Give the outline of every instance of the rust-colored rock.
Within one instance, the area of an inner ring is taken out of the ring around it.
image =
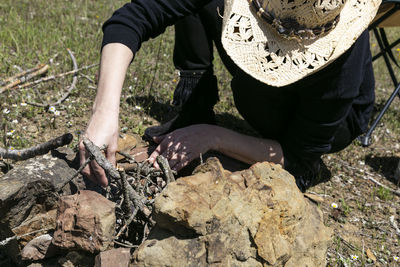
[[[58,249],[51,243],[53,238],[50,234],[46,234],[35,238],[28,243],[24,248],[21,253],[21,256],[23,260],[35,261],[54,256],[57,253]]]
[[[82,250],[93,253],[97,253],[106,250],[113,243],[113,239],[115,224],[115,204],[105,198],[101,195],[93,191],[83,190],[74,195],[60,197],[59,208],[56,225],[56,230],[54,234],[53,244],[59,247],[67,249],[75,249]]]
[[[102,252],[97,255],[95,259],[95,263],[94,267],[128,267],[129,265],[130,260],[131,256],[130,249],[126,248],[119,248],[117,249],[113,249]]]
[[[217,160],[211,158],[195,175],[179,179],[175,182],[169,184],[155,201],[154,217],[158,226],[154,228],[148,239],[134,252],[134,266],[243,266],[324,266],[327,246],[331,236],[331,230],[324,226],[321,212],[314,203],[304,197],[297,187],[294,178],[278,165],[267,163],[259,163],[244,171],[232,173],[223,169]]]

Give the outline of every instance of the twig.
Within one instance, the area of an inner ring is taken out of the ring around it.
[[[360,250],[353,245],[341,237],[340,235],[336,234],[336,235],[341,241],[342,242],[347,246],[354,251],[358,251]]]
[[[15,75],[8,78],[2,81],[0,81],[0,86],[2,86],[8,83],[13,81],[22,76],[24,76],[40,69],[44,67],[46,65],[44,64],[39,64],[34,67],[35,68],[28,69],[19,73],[15,74]]]
[[[63,135],[46,142],[26,149],[18,150],[7,150],[3,148],[0,148],[0,157],[3,158],[17,160],[25,160],[36,156],[45,154],[54,149],[68,144],[73,140],[73,135],[69,133]]]
[[[117,151],[117,153],[134,162],[136,162],[136,161],[133,156],[132,156],[129,154],[122,151]]]
[[[43,107],[56,106],[60,104],[66,100],[71,93],[73,89],[75,89],[78,78],[76,74],[77,73],[75,73],[71,84],[67,90],[67,92],[63,94],[61,98],[59,98],[56,102],[50,103],[44,103],[26,102],[29,104],[34,106]],[[76,59],[70,49],[67,49],[68,52],[72,60],[73,64],[73,71],[77,71],[78,69],[78,67]]]
[[[26,76],[24,76],[19,79],[15,80],[11,82],[5,86],[0,88],[0,93],[2,93],[7,90],[13,88],[14,88],[20,84],[28,81],[35,77],[43,74],[47,72],[49,67],[47,64],[45,65],[44,65],[39,69],[31,73],[30,73]]]
[[[118,245],[130,248],[136,248],[140,246],[137,245],[131,245],[116,241],[115,239],[114,242],[114,243]]]
[[[89,156],[83,164],[81,164],[81,165],[77,171],[69,178],[68,178],[60,188],[62,188],[72,180],[77,177],[80,173],[93,159],[93,157]]]
[[[130,225],[137,213],[138,209],[135,209],[127,220],[126,222],[115,237],[115,239],[118,239],[122,233],[126,230],[126,228]]]
[[[91,78],[89,76],[82,73],[79,74],[79,75],[85,78],[89,81],[94,84],[96,84],[96,82]]]
[[[42,229],[38,230],[23,234],[24,235],[17,236],[17,235],[7,238],[4,240],[0,241],[0,247],[3,246],[7,245],[10,241],[15,240],[15,239],[18,240],[23,237],[26,236],[34,234],[41,232],[52,230],[54,230],[55,229],[45,228],[47,229]]]
[[[124,198],[124,202],[122,204],[122,208],[123,210],[127,215],[130,211],[131,213],[130,203],[131,205],[131,200],[129,196],[128,190],[128,186],[129,186],[125,172],[121,170],[119,173],[121,178],[122,184],[122,190]]]
[[[47,82],[59,78],[65,77],[65,76],[78,73],[80,71],[92,68],[98,66],[98,63],[94,64],[93,64],[76,69],[78,70],[73,70],[63,73],[42,78],[29,83],[26,83],[22,85],[15,87],[15,89],[20,89],[36,85],[43,82]]]
[[[118,172],[113,166],[105,157],[102,153],[99,147],[92,143],[88,138],[84,137],[83,139],[83,143],[86,149],[94,158],[99,165],[103,168],[106,173],[106,175],[111,177],[112,178],[117,181],[121,179],[119,174]]]
[[[159,155],[156,159],[158,164],[160,165],[160,167],[164,174],[166,179],[167,184],[171,182],[175,181],[175,179],[171,169],[167,160],[163,156]]]
[[[84,137],[83,142],[87,151],[91,154],[99,165],[103,168],[107,175],[117,181],[121,180],[120,174],[117,171],[112,165],[104,156],[101,152],[99,148],[91,142],[88,138]],[[150,216],[151,212],[145,205],[144,199],[135,191],[128,182],[127,190],[129,197],[134,203],[135,207],[138,207],[145,216],[148,217]]]

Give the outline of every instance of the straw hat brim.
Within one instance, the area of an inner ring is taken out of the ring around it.
[[[340,20],[334,29],[312,40],[302,40],[288,39],[278,34],[275,29],[258,17],[249,4],[248,0],[225,0],[225,7],[222,32],[222,43],[229,56],[242,70],[263,83],[278,87],[288,85],[316,72],[329,64],[349,49],[374,18],[382,0],[347,0],[340,14]]]

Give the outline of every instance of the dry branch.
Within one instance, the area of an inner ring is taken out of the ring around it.
[[[73,70],[63,73],[55,75],[53,75],[36,80],[32,82],[28,83],[15,87],[15,89],[20,89],[36,85],[40,83],[46,82],[60,78],[70,75],[78,73],[80,71],[85,70],[98,66],[98,63],[94,64],[93,64],[76,69],[78,70]]]
[[[68,144],[72,141],[73,137],[72,134],[68,133],[63,135],[46,142],[30,148],[19,150],[7,150],[3,148],[0,148],[0,156],[1,158],[17,160],[25,160],[36,156],[45,154],[54,149]]]
[[[20,84],[24,83],[30,80],[35,77],[39,76],[47,72],[49,67],[48,65],[43,65],[41,68],[35,71],[30,73],[26,76],[21,77],[21,78],[16,80],[12,80],[10,83],[5,86],[0,88],[0,93],[2,93],[7,90],[13,88],[14,88]]]
[[[84,163],[82,164],[81,165],[77,171],[69,178],[68,178],[60,188],[62,188],[72,180],[79,175],[82,170],[89,164],[91,160],[93,160],[92,156],[88,157]]]
[[[63,94],[61,98],[59,98],[56,102],[52,103],[42,103],[28,102],[28,104],[40,107],[43,107],[56,106],[60,104],[66,100],[70,94],[71,94],[72,90],[76,88],[77,78],[78,80],[76,73],[74,74],[73,80],[71,84],[67,90],[67,92]],[[70,49],[67,49],[68,52],[72,60],[73,64],[73,71],[77,71],[78,69],[78,67],[76,59]]]
[[[131,223],[136,215],[138,210],[139,209],[135,209],[135,211],[131,213],[130,217],[128,218],[123,226],[124,227],[121,227],[118,233],[115,237],[115,239],[118,239],[121,235],[127,228]]]
[[[121,181],[120,175],[116,169],[113,166],[105,157],[97,146],[92,143],[89,139],[84,137],[83,142],[87,151],[91,154],[99,165],[103,168],[107,175],[117,181]],[[145,199],[138,194],[132,187],[129,183],[126,188],[130,198],[133,202],[135,206],[139,208],[142,213],[147,217],[150,216],[151,212],[145,205]]]
[[[6,79],[2,81],[0,81],[0,86],[2,86],[15,80],[22,76],[24,76],[31,73],[43,68],[46,65],[44,64],[39,64],[33,68],[29,69],[28,69],[17,74]]]
[[[169,165],[168,161],[164,157],[160,155],[159,157],[158,155],[156,159],[165,176],[167,184],[171,182],[175,181],[175,178]]]

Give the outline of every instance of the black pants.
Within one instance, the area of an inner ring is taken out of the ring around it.
[[[224,6],[224,0],[214,0],[197,13],[186,17],[175,24],[175,43],[173,59],[175,67],[183,73],[180,80],[190,79],[191,73],[202,72],[213,73],[213,44],[214,44],[224,64],[230,73],[237,78],[235,83],[248,82],[245,80],[252,78],[242,72],[229,57],[223,47],[221,41],[222,17]],[[335,136],[330,153],[340,151],[349,145],[359,133],[355,129],[351,129],[346,119],[340,126]],[[239,90],[234,90],[235,102],[240,112],[246,118],[258,118],[261,116],[252,116],[252,109],[246,111],[245,107],[240,108],[247,105],[242,100]],[[217,87],[200,88],[210,99],[210,103],[216,103],[218,98]],[[275,110],[265,110],[270,113],[269,118],[269,124],[275,125],[279,125],[284,121],[281,116],[276,116]],[[259,130],[264,137],[276,139],[281,133],[278,131],[260,129],[256,126],[256,130]],[[267,92],[277,90],[272,87],[268,89],[261,87],[268,87],[267,85],[263,85],[253,79],[256,95],[260,91]],[[270,98],[270,102],[275,102],[273,95],[258,98],[263,100]],[[192,88],[179,88],[187,91],[186,94],[191,94]],[[182,102],[176,94],[175,102]],[[272,129],[283,128],[281,127],[272,127]],[[258,124],[249,122],[251,125]],[[292,105],[289,101],[287,104]],[[289,113],[290,109],[286,110]],[[264,116],[267,116],[264,111]],[[239,77],[246,77],[242,79]]]

